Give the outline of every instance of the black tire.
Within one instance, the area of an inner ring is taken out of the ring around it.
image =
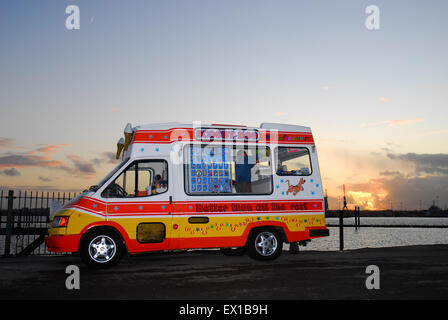
[[[97,230],[93,230],[84,235],[80,244],[79,253],[82,260],[87,266],[98,269],[111,267],[117,264],[123,256],[125,249],[122,238],[115,232],[105,229],[99,229]]]
[[[222,248],[220,249],[223,254],[227,256],[241,256],[245,254],[246,252],[246,248],[244,247],[239,247],[235,248]]]
[[[283,243],[281,238],[276,230],[272,228],[257,228],[251,232],[246,245],[248,255],[252,258],[256,260],[274,260],[282,253]]]

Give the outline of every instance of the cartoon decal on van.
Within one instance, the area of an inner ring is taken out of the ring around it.
[[[316,149],[310,127],[270,123],[263,123],[257,129],[240,126],[166,123],[132,127],[129,123],[125,129],[125,139],[119,138],[116,156],[122,159],[121,163],[96,185],[91,187],[60,210],[51,218],[49,232],[45,240],[48,250],[56,252],[78,252],[84,262],[92,267],[105,267],[115,265],[126,252],[132,254],[141,252],[196,248],[220,248],[225,255],[245,252],[254,259],[269,260],[277,258],[282,252],[283,243],[304,243],[318,237],[328,236],[329,232],[325,225],[325,205]]]
[[[300,178],[300,180],[298,184],[296,185],[290,185],[290,182],[288,178],[286,181],[288,184],[288,189],[286,192],[286,194],[293,193],[291,194],[295,195],[301,191],[304,191],[304,187],[303,186],[306,181],[302,178]]]

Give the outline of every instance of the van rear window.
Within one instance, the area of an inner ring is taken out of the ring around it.
[[[300,147],[278,147],[275,152],[277,167],[276,174],[282,176],[306,176],[312,174],[312,168],[311,164],[310,155],[308,148]]]

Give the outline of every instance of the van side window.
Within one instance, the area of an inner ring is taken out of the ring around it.
[[[111,198],[145,197],[166,192],[168,188],[168,166],[166,161],[162,160],[137,160],[130,165],[102,192],[102,197]]]
[[[299,147],[278,147],[275,152],[277,167],[277,175],[284,176],[304,176],[311,175],[312,169],[309,151],[307,148]]]
[[[188,195],[200,195],[253,194],[271,194],[273,189],[272,184],[272,172],[270,150],[268,147],[237,146],[229,145],[225,146],[208,144],[210,145],[188,145],[184,148],[185,180],[185,190]]]

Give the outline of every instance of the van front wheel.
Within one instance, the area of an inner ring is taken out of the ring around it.
[[[276,231],[272,229],[268,228],[264,228],[260,229],[257,229],[251,233],[247,243],[247,252],[250,257],[257,260],[271,260],[275,259],[280,255],[282,251],[283,243],[280,237]]]
[[[82,259],[88,266],[96,268],[105,268],[110,267],[119,262],[123,254],[124,250],[121,240],[112,232],[104,230],[100,230],[96,231],[93,231],[87,234],[80,244],[80,255]]]

